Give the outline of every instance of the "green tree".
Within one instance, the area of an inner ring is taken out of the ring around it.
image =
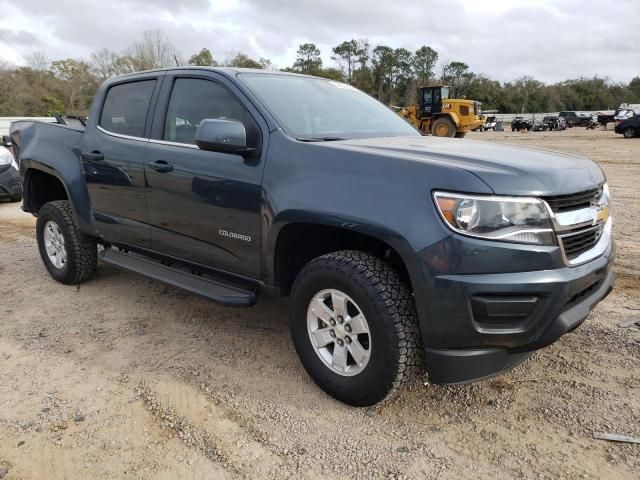
[[[351,84],[353,81],[353,74],[359,63],[361,63],[367,54],[368,44],[364,42],[353,39],[349,41],[345,41],[333,48],[333,52],[332,59],[338,63],[345,74],[346,81]]]
[[[469,67],[466,63],[457,61],[451,61],[442,67],[441,81],[446,84],[452,86],[453,93],[454,97],[458,95],[457,91],[464,81],[469,79],[472,74],[469,70]]]
[[[383,102],[388,102],[390,98],[389,90],[393,87],[393,77],[395,61],[394,50],[387,46],[382,45],[374,47],[372,54],[373,76],[374,86],[377,98]]]
[[[343,81],[344,79],[343,73],[340,69],[332,68],[324,68],[316,71],[315,74],[317,76],[338,81]]]
[[[423,46],[416,50],[413,57],[413,67],[416,77],[417,83],[422,86],[427,86],[434,77],[435,75],[435,68],[438,58],[438,52],[428,46]]]
[[[91,73],[90,65],[84,61],[72,59],[66,59],[62,60],[57,60],[51,63],[51,71],[55,77],[61,80],[65,83],[64,96],[66,97],[63,101],[67,113],[72,113],[84,110],[91,101],[91,99],[95,92],[97,85],[96,79]]]
[[[200,66],[217,66],[217,62],[213,58],[213,56],[210,50],[206,48],[202,48],[197,54],[192,55],[188,61],[189,65]]]
[[[297,53],[297,57],[293,67],[294,70],[302,73],[313,75],[317,74],[322,69],[322,60],[320,56],[321,52],[315,44],[311,43],[300,44]]]
[[[640,103],[640,76],[635,76],[630,82],[628,87],[631,93],[631,97],[628,103]]]
[[[239,68],[247,68],[262,69],[263,65],[258,61],[252,59],[247,55],[243,53],[237,53],[235,56],[229,59],[225,62],[226,66],[234,67]]]

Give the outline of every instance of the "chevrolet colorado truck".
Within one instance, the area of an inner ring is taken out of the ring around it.
[[[363,407],[385,400],[424,367],[431,383],[457,384],[478,380],[506,371],[581,324],[598,302],[612,290],[614,249],[607,182],[598,164],[576,156],[490,143],[425,136],[379,102],[351,86],[330,80],[292,74],[239,69],[192,67],[135,73],[105,81],[95,97],[86,126],[15,122],[10,131],[23,182],[23,209],[37,216],[36,236],[40,255],[51,277],[64,284],[78,284],[92,277],[99,261],[133,271],[227,305],[252,306],[259,293],[288,297],[292,341],[306,371],[323,390],[345,403]]]

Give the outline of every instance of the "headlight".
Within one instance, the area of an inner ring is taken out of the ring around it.
[[[448,227],[461,234],[489,240],[544,245],[556,245],[555,237],[547,209],[541,200],[534,198],[490,196],[480,196],[440,192],[434,192],[434,199],[439,212]]]
[[[0,147],[0,166],[13,164],[14,160],[13,156],[10,152],[10,151],[5,148],[1,146]]]

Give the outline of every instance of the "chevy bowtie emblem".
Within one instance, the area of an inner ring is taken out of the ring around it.
[[[596,218],[596,223],[605,222],[608,220],[610,213],[610,208],[606,205],[600,205],[602,206],[598,206],[598,208]]]

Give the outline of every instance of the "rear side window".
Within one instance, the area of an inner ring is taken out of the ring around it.
[[[223,119],[240,121],[245,125],[249,142],[254,129],[253,121],[244,107],[227,89],[215,82],[203,79],[193,78],[177,78],[174,84],[169,103],[165,123],[164,140],[187,144],[193,144],[196,131],[198,126],[203,119]]]
[[[143,137],[148,109],[155,84],[155,80],[147,80],[115,85],[108,90],[102,112],[99,125],[110,132],[137,137]]]

